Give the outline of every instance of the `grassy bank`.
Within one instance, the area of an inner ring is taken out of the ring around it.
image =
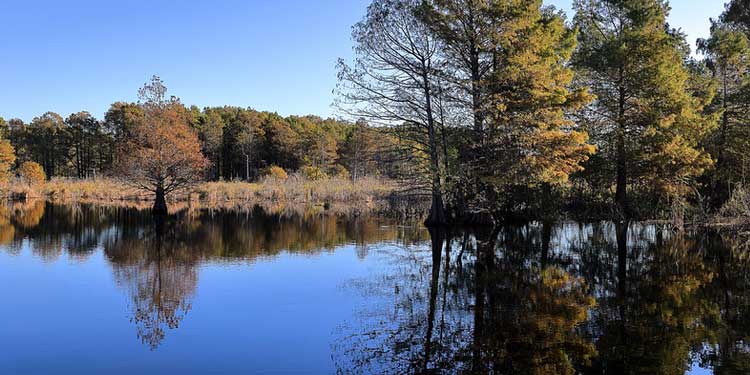
[[[171,203],[192,202],[208,207],[222,207],[251,204],[272,204],[325,205],[344,204],[356,206],[372,205],[385,200],[396,190],[396,184],[391,181],[371,178],[362,179],[355,182],[347,179],[333,178],[309,180],[297,175],[284,179],[268,177],[258,182],[251,183],[234,181],[230,182],[208,182],[197,184],[184,191],[169,196]],[[85,180],[57,178],[36,186],[15,182],[5,186],[5,196],[11,198],[46,199],[59,202],[75,201],[107,204],[121,202],[147,203],[153,199],[153,195],[139,190],[121,181],[114,179],[105,179]]]

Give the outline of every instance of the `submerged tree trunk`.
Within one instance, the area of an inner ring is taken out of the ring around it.
[[[425,224],[446,224],[446,220],[445,209],[441,193],[433,189],[432,196],[432,201],[430,210],[430,214]]]
[[[627,182],[627,169],[624,151],[624,137],[618,134],[617,153],[617,170],[616,193],[615,199],[620,213],[626,218],[628,214]]]
[[[618,290],[618,299],[623,300],[625,299],[627,272],[627,240],[629,225],[628,221],[623,223],[617,223],[615,228],[616,232],[616,238],[618,254],[617,270]]]
[[[434,325],[437,307],[438,287],[440,272],[442,252],[442,248],[444,243],[448,246],[446,242],[447,236],[444,228],[431,229],[430,232],[432,247],[432,273],[430,285],[429,302],[429,306],[427,320],[427,329],[424,347],[424,352],[423,373],[429,373],[429,368],[433,346],[432,338],[434,329]]]
[[[474,295],[475,299],[473,315],[474,321],[474,328],[471,347],[472,374],[487,373],[488,369],[485,356],[488,334],[491,335],[494,328],[488,324],[488,315],[491,311],[487,306],[491,306],[490,277],[493,271],[493,266],[495,255],[495,250],[499,233],[499,228],[495,228],[491,230],[484,228],[475,233],[476,245],[476,252],[474,290]]]
[[[168,211],[166,202],[165,193],[163,186],[159,184],[155,192],[156,196],[152,212],[156,216],[160,216],[167,215]]]

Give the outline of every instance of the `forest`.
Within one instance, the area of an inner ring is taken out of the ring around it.
[[[291,171],[303,169],[311,176],[342,175],[353,178],[369,175],[393,176],[394,163],[390,163],[388,153],[396,149],[395,144],[388,146],[391,136],[361,123],[353,123],[314,116],[290,116],[285,118],[275,113],[261,112],[249,108],[231,107],[199,108],[195,106],[185,107],[180,105],[179,111],[185,122],[196,135],[200,145],[200,152],[210,161],[203,177],[209,181],[224,180],[254,180],[270,167],[275,166]],[[118,145],[125,144],[132,132],[145,117],[142,104],[117,102],[111,105],[102,121],[87,112],[74,113],[64,118],[56,113],[48,112],[25,124],[21,119],[0,120],[0,129],[7,153],[13,152],[17,158],[6,166],[12,168],[28,161],[41,165],[47,177],[95,178],[114,174],[121,160],[118,156]]]
[[[745,188],[750,112],[750,2],[732,0],[712,22],[710,37],[698,41],[696,52],[679,26],[667,23],[671,5],[666,0],[576,0],[570,16],[538,0],[372,0],[363,19],[353,26],[354,59],[339,59],[334,106],[338,119],[325,119],[315,116],[285,116],[246,108],[186,106],[168,92],[157,75],[140,89],[138,102],[114,102],[101,120],[84,111],[64,117],[50,111],[26,123],[18,119],[0,120],[0,170],[5,180],[116,178],[156,195],[155,212],[166,211],[165,197],[204,181],[255,181],[269,175],[283,177],[292,172],[309,180],[379,178],[399,183],[393,195],[429,201],[428,224],[488,224],[514,220],[546,220],[565,216],[581,219],[667,219],[680,226],[718,216],[750,216],[750,192]]]

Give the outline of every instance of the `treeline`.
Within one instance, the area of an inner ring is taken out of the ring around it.
[[[588,0],[574,2],[575,15],[571,18],[538,0],[515,1],[423,0],[373,0],[364,19],[353,27],[356,60],[340,62],[339,106],[353,116],[394,130],[410,141],[426,172],[425,185],[433,198],[429,222],[495,222],[512,218],[542,218],[570,214],[585,217],[645,218],[670,217],[680,225],[687,215],[718,210],[746,180],[750,101],[749,2],[732,0],[719,20],[713,21],[711,38],[699,42],[704,58],[694,58],[684,34],[666,21],[670,8],[667,0]]]
[[[372,128],[363,123],[353,123],[311,116],[297,116],[283,117],[277,114],[236,107],[221,107],[200,109],[194,106],[188,108],[179,104],[182,114],[199,137],[201,151],[211,163],[205,172],[207,180],[256,180],[270,167],[277,166],[288,172],[300,171],[310,178],[320,178],[326,176],[345,176],[355,179],[367,176],[397,177],[404,161],[399,155],[399,139],[388,130]],[[86,112],[74,113],[65,118],[53,112],[48,112],[26,123],[19,119],[4,120],[0,117],[0,136],[11,143],[16,155],[15,165],[31,160],[41,165],[48,178],[59,177],[91,178],[116,174],[121,156],[121,146],[133,136],[132,132],[145,118],[143,104],[118,102],[113,104],[101,120]]]

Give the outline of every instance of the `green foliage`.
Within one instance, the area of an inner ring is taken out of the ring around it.
[[[722,206],[719,212],[721,216],[732,218],[746,218],[750,217],[750,190],[743,186],[736,186],[732,192],[731,196]]]
[[[103,124],[87,112],[79,112],[81,113],[72,114],[65,120],[66,128],[64,134],[65,157],[69,166],[78,178],[92,177],[111,166],[112,153],[114,145],[109,138],[104,132]]]
[[[719,126],[711,133],[706,142],[707,148],[716,159],[715,169],[709,172],[708,178],[710,182],[707,186],[711,194],[713,207],[719,207],[729,196],[729,185],[736,183],[744,183],[744,174],[750,163],[747,159],[747,151],[750,146],[750,133],[746,125],[750,117],[747,112],[750,108],[750,42],[747,35],[727,24],[713,21],[710,38],[699,41],[700,50],[706,55],[705,63],[716,84],[710,87],[717,94],[709,107],[711,112],[720,117]]]
[[[65,155],[64,140],[65,122],[61,116],[52,112],[48,112],[41,116],[34,118],[24,133],[26,143],[31,159],[42,165],[46,174],[52,176],[59,172],[66,159]]]
[[[587,0],[578,2],[575,22],[579,30],[579,48],[574,60],[582,82],[589,86],[598,99],[582,113],[581,119],[599,150],[602,159],[614,166],[615,175],[610,175],[605,188],[616,184],[616,199],[622,213],[628,213],[631,200],[627,196],[629,190],[643,189],[660,197],[664,201],[679,200],[689,194],[696,181],[712,163],[712,157],[700,147],[700,143],[715,124],[716,116],[704,115],[704,107],[711,99],[711,95],[693,89],[690,83],[693,78],[685,63],[686,59],[684,36],[668,29],[666,22],[668,8],[664,2],[657,0]]]
[[[198,135],[202,152],[210,162],[208,177],[212,180],[241,178],[251,180],[261,175],[261,171],[275,165],[285,170],[295,171],[305,166],[313,166],[325,172],[333,168],[340,172],[336,164],[346,159],[353,160],[346,154],[350,150],[340,147],[353,132],[355,125],[346,122],[310,116],[284,118],[276,114],[235,107],[220,107],[200,109],[194,106],[182,109],[190,124]],[[20,161],[36,161],[52,176],[85,178],[115,174],[114,169],[122,164],[124,154],[117,152],[117,148],[131,139],[145,120],[144,110],[139,104],[118,102],[111,105],[102,122],[86,112],[74,113],[65,119],[52,112],[34,119],[28,126],[18,119],[0,122],[0,132],[7,132],[7,138],[15,149]],[[372,147],[355,154],[368,168],[360,167],[360,175],[387,175],[394,169],[385,157],[377,157],[379,151]],[[369,130],[358,135],[359,142],[374,144],[373,140],[383,135]]]
[[[140,124],[144,119],[145,115],[141,107],[134,103],[116,102],[111,105],[110,108],[105,115],[105,126],[109,134],[113,137],[116,142],[122,141],[131,135],[134,128]]]
[[[734,27],[746,33],[750,33],[750,3],[746,0],[730,0],[726,5],[726,10],[721,17],[721,21]]]
[[[7,139],[9,134],[9,125],[1,116],[0,119],[0,138],[5,139]]]

